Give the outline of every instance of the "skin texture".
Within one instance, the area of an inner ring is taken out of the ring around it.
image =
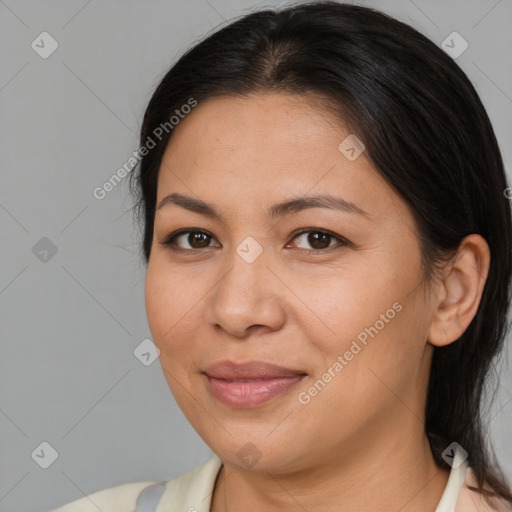
[[[271,93],[240,97],[222,96],[200,103],[174,130],[159,171],[157,205],[168,194],[179,193],[211,203],[222,216],[222,221],[169,204],[156,211],[154,237],[146,277],[146,307],[148,320],[164,373],[176,401],[196,431],[223,461],[211,503],[211,512],[230,511],[310,510],[321,511],[435,511],[449,474],[435,465],[424,431],[424,405],[433,345],[445,345],[460,337],[476,312],[489,267],[489,249],[480,235],[466,236],[458,253],[429,291],[425,288],[416,229],[409,207],[376,171],[364,153],[351,162],[337,147],[351,133],[335,116],[321,109],[313,97]],[[221,404],[210,394],[202,370],[209,364],[228,359],[237,362],[261,360],[308,373],[301,383],[258,407],[240,410]],[[292,197],[329,194],[355,203],[368,214],[364,215],[323,208],[311,208],[271,220],[265,212],[269,206]],[[374,325],[396,302],[402,307],[338,373],[307,404],[299,403],[298,394],[308,390],[348,350],[361,332]],[[211,237],[196,243],[185,234],[176,242],[185,252],[174,252],[162,243],[172,233],[182,228],[206,230]],[[262,247],[262,253],[250,264],[235,251],[248,235]],[[335,237],[308,243],[308,234],[294,235],[301,227],[330,232],[351,243],[342,246]],[[246,445],[258,460],[252,466],[236,455]]]

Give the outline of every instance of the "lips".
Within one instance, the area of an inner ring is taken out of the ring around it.
[[[235,408],[249,408],[256,407],[283,393],[301,382],[307,374],[303,371],[283,367],[259,361],[238,364],[230,361],[222,361],[208,367],[203,372],[206,378],[206,384],[209,391],[214,398],[225,405]]]
[[[291,369],[260,361],[253,361],[245,363],[235,363],[231,361],[221,361],[205,368],[204,373],[210,377],[221,379],[234,381],[253,380],[260,380],[271,379],[281,377],[294,377],[307,374],[301,370]]]

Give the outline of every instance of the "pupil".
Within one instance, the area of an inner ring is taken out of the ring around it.
[[[209,244],[208,237],[209,236],[203,233],[191,233],[189,236],[189,242],[192,247],[207,247]],[[200,241],[201,236],[203,238],[202,242],[206,242],[206,244],[201,244],[201,239]],[[198,242],[198,245],[196,245],[196,242]]]
[[[312,246],[317,249],[321,249],[327,247],[329,244],[326,245],[322,243],[322,241],[324,242],[331,236],[325,233],[310,233],[308,237],[308,241],[311,245]],[[321,240],[320,243],[318,242],[318,238],[322,239]],[[319,243],[320,247],[316,247]]]

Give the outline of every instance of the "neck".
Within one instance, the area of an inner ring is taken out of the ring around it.
[[[419,510],[434,512],[445,488],[449,472],[438,468],[433,458],[427,438],[422,432],[409,436],[411,424],[418,421],[406,416],[390,442],[389,432],[380,432],[378,439],[372,431],[357,443],[351,442],[351,450],[333,450],[331,455],[322,458],[321,463],[309,465],[305,469],[287,474],[265,471],[250,471],[227,464],[223,465],[217,479],[209,512],[234,512],[240,510],[255,512],[275,510],[294,511],[314,510],[324,512],[352,512],[356,510],[378,510],[382,512],[411,512]]]

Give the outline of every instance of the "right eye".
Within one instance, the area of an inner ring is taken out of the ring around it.
[[[210,241],[214,239],[212,235],[203,230],[195,229],[182,229],[168,235],[161,244],[169,248],[174,251],[183,252],[191,252],[210,247]],[[180,238],[191,246],[191,248],[183,247],[178,244]]]

